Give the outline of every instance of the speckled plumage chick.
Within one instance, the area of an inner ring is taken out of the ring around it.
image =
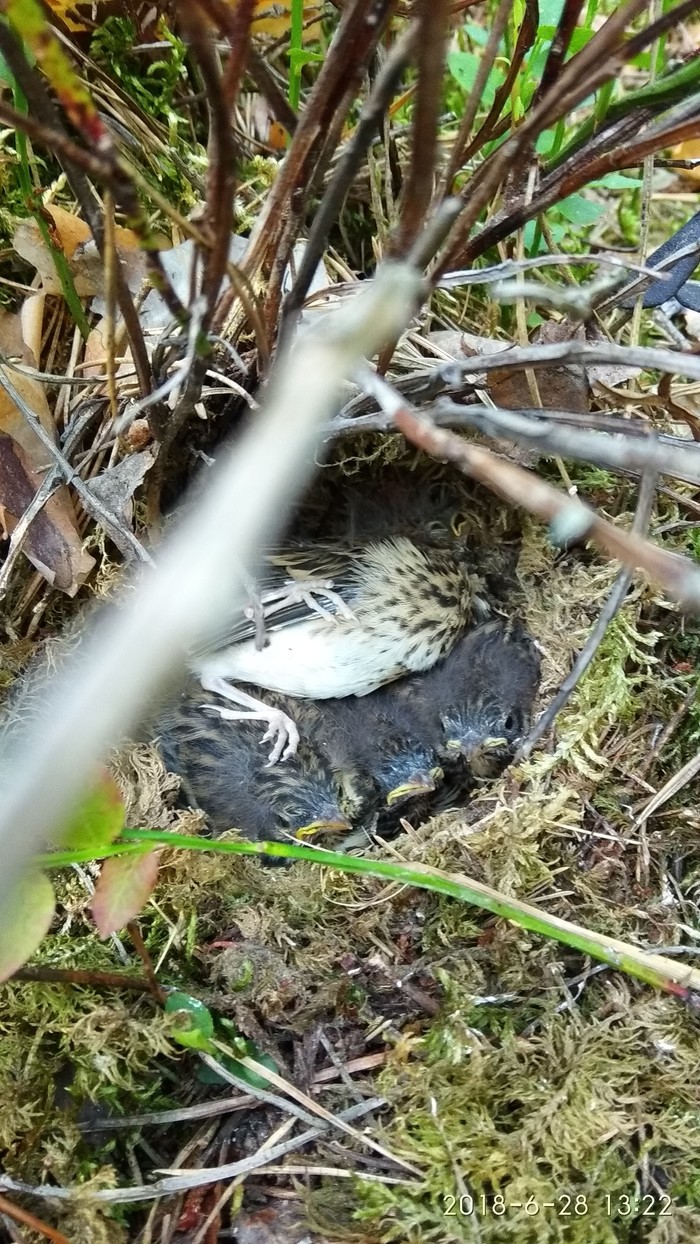
[[[498,619],[480,626],[463,637],[448,656],[421,679],[407,680],[401,691],[411,704],[426,742],[432,746],[447,770],[461,768],[475,778],[494,777],[512,760],[518,741],[527,730],[540,679],[540,658],[536,645],[518,620],[505,621]]]
[[[240,704],[246,702],[252,714],[271,720],[272,731],[285,729],[279,710],[264,712],[259,701],[232,688],[228,680],[249,683],[297,697],[315,699],[365,695],[403,675],[428,669],[450,651],[471,620],[475,601],[475,581],[468,571],[463,548],[457,544],[451,549],[432,547],[400,535],[355,546],[300,546],[269,556],[257,587],[266,633],[266,644],[260,647],[252,608],[244,611],[192,658],[191,667],[205,689]],[[291,732],[275,755],[293,753],[296,732]],[[228,709],[223,715],[240,716]]]
[[[241,722],[232,727],[210,709],[216,705],[197,688],[183,694],[160,718],[156,728],[160,749],[165,765],[182,778],[182,794],[188,803],[204,811],[214,834],[235,828],[251,839],[276,839],[303,831],[305,836],[317,830],[346,832],[351,826],[342,808],[338,784],[330,769],[308,745],[302,744],[296,756],[283,766],[270,767],[265,765],[258,732],[252,724]]]

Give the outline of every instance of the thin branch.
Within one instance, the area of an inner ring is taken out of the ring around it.
[[[380,403],[385,413],[392,416],[395,426],[414,445],[439,460],[451,462],[512,503],[518,505],[552,524],[556,538],[561,540],[590,539],[607,553],[629,567],[642,570],[648,577],[659,582],[680,604],[694,612],[700,612],[700,569],[689,559],[662,550],[635,534],[621,531],[577,498],[567,497],[534,474],[484,448],[465,441],[449,431],[438,428],[415,408],[409,405],[396,390],[366,364],[361,364],[356,370],[362,384]]]
[[[326,1129],[314,1126],[291,1140],[267,1149],[263,1148],[242,1160],[217,1167],[188,1171],[161,1179],[150,1184],[124,1188],[90,1189],[89,1200],[103,1204],[127,1204],[155,1200],[163,1196],[174,1195],[191,1188],[203,1187],[258,1170],[321,1137]],[[36,1186],[18,1182],[5,1175],[0,1175],[0,1188],[38,1197],[43,1200],[67,1201],[86,1199],[86,1189],[80,1185],[73,1187],[60,1187],[44,1184]],[[353,1122],[387,1104],[382,1097],[373,1097],[337,1114],[337,1118],[343,1122]]]
[[[462,166],[465,167],[475,154],[483,148],[487,142],[494,141],[508,131],[512,124],[512,116],[506,116],[499,120],[503,107],[510,99],[514,85],[521,71],[524,59],[535,43],[539,20],[539,12],[537,0],[525,0],[524,16],[519,28],[516,44],[509,62],[505,77],[496,90],[492,106],[479,130],[462,154]]]
[[[279,88],[264,58],[251,46],[249,50],[249,73],[260,93],[267,103],[276,122],[286,130],[290,137],[295,133],[298,122],[296,114]],[[225,10],[229,12],[227,5],[221,5]],[[201,0],[203,4],[209,0]]]
[[[465,208],[452,234],[435,276],[439,276],[448,266],[454,266],[460,256],[459,266],[466,266],[473,258],[472,252],[481,254],[481,237],[487,233],[489,225],[466,246],[466,241],[480,215],[517,160],[521,151],[528,148],[541,132],[555,123],[594,90],[612,77],[624,59],[624,31],[628,23],[646,7],[646,0],[630,0],[614,11],[585,47],[567,63],[552,88],[505,143],[488,157],[463,189]],[[465,259],[461,261],[462,249]]]
[[[316,158],[332,128],[342,122],[356,93],[361,74],[381,34],[393,5],[393,0],[351,0],[344,10],[325,59],[298,123],[292,142],[256,224],[246,260],[245,270],[250,277],[261,268],[270,270],[279,251],[285,230],[289,234],[290,220],[300,221],[310,183],[319,173]],[[273,290],[268,301],[267,315],[269,324],[273,305],[279,296],[279,290]]]
[[[134,553],[140,561],[153,565],[152,559],[132,532],[99,498],[82,479],[56,444],[37,416],[0,367],[0,386],[20,412],[39,439],[53,461],[65,482],[71,485],[78,495],[85,510],[104,527],[122,554],[129,560]]]
[[[39,122],[32,121],[0,102],[0,119],[5,119],[16,129],[41,142],[64,163],[66,174],[92,232],[96,248],[106,263],[102,216],[83,173],[96,174],[113,191],[115,200],[122,202],[125,196],[125,180],[110,158],[111,147],[100,147],[99,157],[82,158],[88,154],[66,137],[63,123],[36,71],[27,63],[23,50],[9,27],[0,22],[0,48]],[[116,293],[131,347],[140,388],[143,396],[151,390],[151,370],[140,324],[127,282],[122,263],[118,262],[115,269]],[[135,197],[128,193],[129,206],[133,215]]]
[[[501,40],[513,5],[513,0],[500,0],[498,8],[492,20],[488,40],[480,59],[475,77],[452,149],[448,165],[439,194],[440,199],[453,192],[455,177],[464,163],[465,152],[482,99],[485,86],[498,54]]]
[[[617,614],[623,603],[633,579],[633,571],[628,567],[622,567],[607,598],[603,605],[596,623],[564,682],[521,745],[515,757],[515,762],[528,757],[539,740],[547,731],[568,701],[583,675],[591,664],[611,622]],[[652,515],[656,491],[656,475],[652,472],[646,472],[641,479],[638,501],[632,525],[632,532],[638,535],[645,535]]]
[[[590,344],[571,339],[563,342],[510,348],[491,355],[475,355],[463,361],[450,361],[436,370],[434,379],[436,392],[460,381],[465,377],[496,369],[513,370],[557,364],[574,363],[583,365],[608,364],[637,367],[645,371],[657,370],[700,380],[700,357],[692,353],[676,352],[653,347],[626,347],[610,343]]]
[[[534,97],[533,103],[537,104],[554,84],[562,71],[566,54],[568,50],[583,7],[583,0],[565,0],[554,38],[550,46],[542,73],[540,84]]]
[[[620,419],[615,434],[562,427],[548,418],[548,412],[535,408],[520,411],[475,405],[461,406],[443,399],[433,408],[423,410],[431,418],[434,411],[440,413],[443,422],[461,417],[462,423],[475,428],[489,436],[514,440],[520,444],[537,448],[544,454],[592,463],[607,468],[637,474],[650,470],[675,477],[690,483],[700,484],[700,444],[690,441],[681,443],[678,447],[660,444],[651,428],[647,438],[626,436],[625,421]]]
[[[622,143],[620,135],[616,135],[616,147],[601,154],[576,157],[573,169],[563,165],[543,180],[536,194],[528,201],[524,195],[518,203],[499,213],[472,239],[467,243],[458,258],[460,264],[470,264],[476,258],[548,208],[579,190],[590,182],[611,172],[618,171],[639,163],[647,156],[657,151],[680,143],[696,135],[700,103],[698,97],[681,105],[661,122],[639,133],[640,118],[633,119],[634,132]]]
[[[416,0],[415,11],[420,30],[417,57],[418,84],[413,119],[411,162],[402,197],[402,209],[397,235],[388,248],[390,254],[407,254],[423,223],[433,195],[438,137],[438,120],[442,98],[444,66],[449,25],[449,0]]]
[[[315,214],[305,251],[292,289],[285,300],[282,325],[284,330],[286,320],[291,320],[302,306],[315,271],[324,251],[330,231],[341,209],[343,202],[377,130],[382,117],[399,84],[402,75],[414,52],[419,32],[419,25],[413,21],[402,33],[389,53],[374,83],[353,134],[342,150],[336,168]]]
[[[270,268],[270,278],[265,306],[266,325],[270,336],[278,322],[283,279],[310,195],[321,185],[323,176],[337,147],[349,111],[358,94],[367,67],[397,0],[350,0],[344,9],[325,62],[303,112],[289,152],[290,161],[297,141],[301,136],[308,121],[316,131],[315,141],[308,146],[306,159],[297,164],[295,180],[281,220],[277,245]],[[320,89],[325,76],[325,89]]]

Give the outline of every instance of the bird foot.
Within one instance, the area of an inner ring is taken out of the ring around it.
[[[226,682],[226,680],[218,677],[207,677],[200,680],[204,690],[212,692],[242,707],[235,709],[228,708],[221,705],[205,705],[206,711],[216,714],[225,720],[260,720],[268,723],[268,728],[261,740],[261,744],[273,741],[273,746],[269,756],[268,767],[272,766],[280,760],[286,760],[296,753],[300,740],[299,731],[293,719],[281,710],[270,706]]]
[[[333,579],[309,579],[299,581],[289,580],[284,588],[262,595],[262,601],[266,617],[267,616],[291,605],[304,604],[311,612],[316,613],[329,620],[337,621],[339,616],[351,621],[356,621],[355,615],[340,595],[333,590]],[[331,613],[316,597],[322,597],[335,607],[335,613]]]

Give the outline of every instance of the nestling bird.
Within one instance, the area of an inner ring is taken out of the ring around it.
[[[407,805],[432,793],[443,776],[437,754],[421,736],[420,724],[400,690],[403,682],[399,681],[366,696],[320,701],[315,704],[313,718],[307,717],[309,739],[321,753],[337,777],[355,816],[387,808],[404,810]],[[411,680],[418,682],[424,675]]]
[[[476,595],[476,581],[468,570],[464,546],[457,543],[450,549],[430,546],[400,535],[359,545],[301,545],[267,556],[265,572],[257,583],[258,602],[264,621],[267,642],[261,648],[255,610],[252,606],[242,612],[191,659],[191,668],[205,689],[244,707],[247,711],[220,708],[222,717],[250,716],[270,721],[267,738],[277,737],[270,761],[293,754],[299,735],[291,717],[230,685],[228,679],[249,683],[297,697],[316,699],[365,695],[402,675],[428,669],[450,651],[472,618],[474,610],[486,610]]]
[[[419,721],[423,737],[434,749],[447,771],[467,768],[469,776],[480,778],[497,776],[512,759],[517,743],[528,727],[533,703],[539,686],[540,658],[536,645],[519,621],[494,620],[478,627],[463,637],[448,656],[424,677],[407,680],[402,689]]]
[[[165,765],[182,778],[181,792],[188,802],[204,811],[215,835],[235,827],[250,839],[277,839],[291,835],[305,836],[317,830],[347,831],[351,826],[341,806],[338,784],[330,770],[308,745],[302,743],[296,756],[283,766],[269,768],[259,750],[259,735],[251,724],[242,721],[233,728],[225,726],[216,713],[216,705],[210,704],[199,688],[187,691],[160,718],[157,728],[159,746]]]

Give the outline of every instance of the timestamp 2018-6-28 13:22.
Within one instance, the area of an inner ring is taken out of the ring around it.
[[[562,1193],[550,1200],[542,1200],[533,1195],[525,1199],[514,1199],[502,1194],[486,1195],[444,1195],[442,1208],[445,1217],[501,1217],[520,1210],[531,1218],[549,1211],[561,1218],[584,1217],[590,1212],[594,1202],[587,1193]],[[603,1193],[601,1199],[605,1213],[611,1218],[651,1218],[668,1217],[673,1214],[673,1198],[665,1194],[617,1194]]]

